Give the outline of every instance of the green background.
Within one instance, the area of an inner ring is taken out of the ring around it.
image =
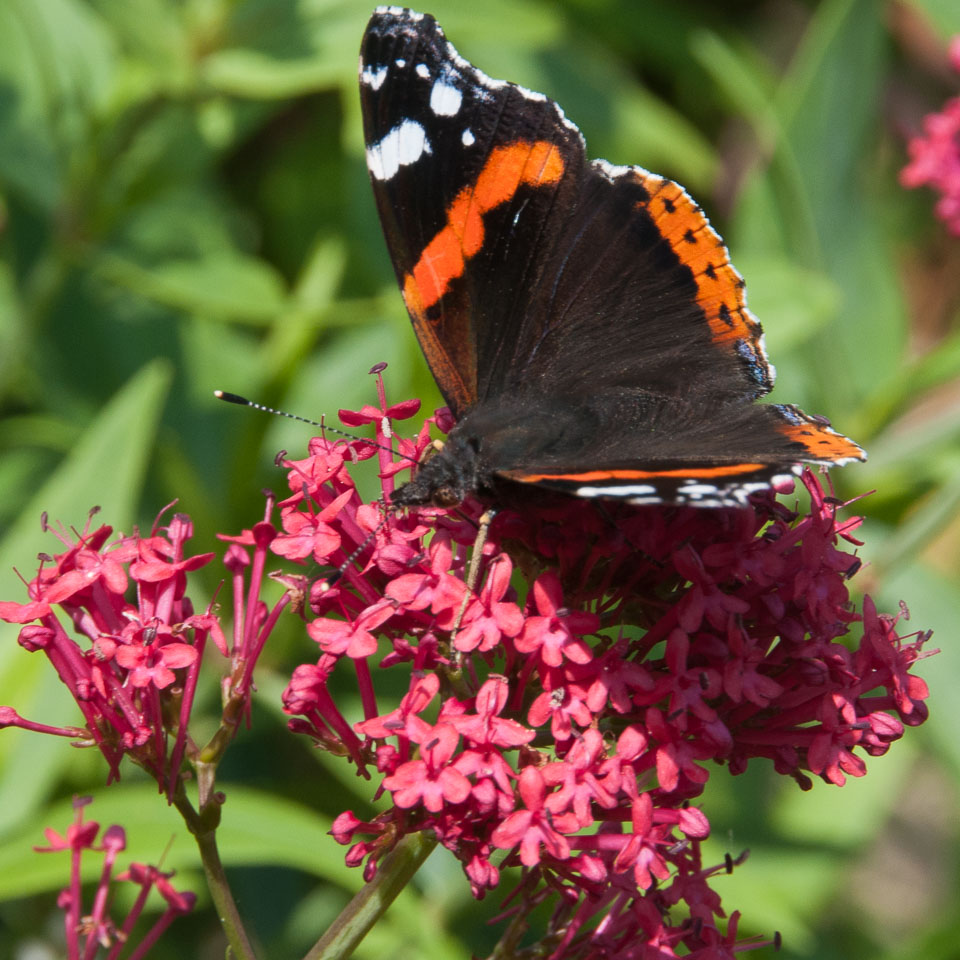
[[[388,396],[440,402],[409,328],[382,240],[364,164],[356,79],[357,51],[370,4],[346,0],[0,0],[0,598],[23,599],[14,566],[30,577],[38,551],[56,549],[39,531],[40,512],[79,528],[94,503],[117,529],[145,526],[172,499],[197,522],[196,549],[215,549],[215,532],[238,532],[262,515],[261,487],[283,488],[274,453],[302,451],[310,429],[214,402],[217,386],[313,417],[374,400],[369,366],[386,359]],[[820,784],[808,795],[760,768],[737,780],[717,772],[704,805],[714,829],[711,856],[753,850],[747,865],[716,883],[728,910],[742,911],[741,934],[783,932],[786,958],[943,958],[960,956],[958,896],[958,559],[960,555],[960,244],[932,216],[933,194],[898,187],[907,134],[960,87],[945,58],[947,39],[960,30],[957,0],[778,2],[437,0],[429,6],[459,49],[485,71],[549,93],[583,129],[593,155],[658,171],[687,185],[728,240],[780,373],[775,398],[824,415],[870,450],[870,462],[833,473],[840,496],[877,491],[863,503],[866,566],[855,582],[888,611],[907,601],[913,629],[935,628],[940,655],[918,668],[931,684],[931,719],[841,790]],[[343,806],[370,813],[370,786],[286,731],[278,697],[292,666],[315,655],[313,645],[289,623],[266,651],[250,731],[242,733],[224,765],[223,854],[264,957],[298,957],[361,881],[325,830]],[[72,793],[96,792],[92,818],[127,826],[130,858],[164,862],[202,899],[196,915],[173,926],[154,957],[221,957],[224,949],[183,827],[133,769],[108,790],[98,756],[52,739],[8,729],[0,737],[0,960],[55,942],[61,922],[52,900],[67,878],[66,857],[31,853],[45,826],[67,827]],[[455,958],[490,950],[499,896],[475,904],[454,861],[440,850],[357,954],[365,958]],[[34,720],[70,723],[78,717],[44,660],[17,647],[15,627],[0,624],[0,700]],[[220,664],[213,663],[197,722],[211,724]],[[208,570],[196,600],[203,604],[221,574]]]

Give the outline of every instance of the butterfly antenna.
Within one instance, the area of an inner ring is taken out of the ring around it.
[[[266,406],[236,394],[221,390],[214,390],[214,396],[219,399],[231,403],[250,407],[271,414],[287,418],[313,426],[319,426],[321,430],[333,433],[355,441],[359,441],[401,457],[417,464],[421,463],[417,458],[407,455],[375,441],[343,430],[329,425],[324,420],[318,421],[285,411]]]

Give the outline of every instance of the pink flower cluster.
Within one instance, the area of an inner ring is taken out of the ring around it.
[[[284,557],[333,569],[310,587],[308,634],[320,648],[317,661],[298,666],[283,698],[293,728],[354,762],[366,777],[375,770],[394,805],[369,823],[346,811],[335,820],[333,834],[370,878],[379,859],[409,832],[429,831],[461,861],[477,898],[498,885],[504,867],[524,867],[508,913],[519,923],[544,896],[555,895],[551,957],[637,957],[641,955],[719,957],[733,952],[735,917],[722,935],[716,921],[725,916],[709,879],[731,864],[703,865],[699,843],[711,829],[704,813],[692,804],[717,763],[738,773],[760,757],[808,788],[811,774],[837,785],[866,771],[863,755],[881,756],[904,729],[926,719],[924,682],[908,673],[926,637],[907,642],[896,634],[898,617],[879,616],[868,598],[859,614],[849,600],[847,581],[861,565],[853,551],[859,518],[838,519],[838,505],[809,472],[803,477],[811,507],[800,513],[763,494],[747,509],[602,506],[565,497],[498,513],[483,551],[482,572],[475,592],[468,594],[464,574],[482,505],[390,511],[359,497],[349,463],[378,455],[384,494],[389,497],[396,477],[427,452],[430,423],[446,424],[443,411],[391,456],[392,422],[413,415],[415,404],[387,405],[380,385],[380,406],[342,415],[345,422],[374,424],[379,444],[314,439],[308,459],[288,463],[290,497],[279,504],[282,529],[271,548]],[[404,670],[408,692],[394,709],[381,710],[374,691],[373,670]],[[359,720],[345,716],[330,689],[334,670],[353,674],[364,714]],[[667,910],[683,902],[688,918],[671,926]]]
[[[114,960],[122,953],[130,960],[142,960],[174,919],[192,911],[196,898],[193,893],[176,891],[169,880],[173,875],[144,864],[134,863],[125,871],[113,877],[117,857],[126,848],[126,835],[122,827],[115,825],[104,831],[100,845],[95,844],[101,826],[96,821],[83,821],[83,808],[91,798],[79,798],[74,801],[76,819],[63,836],[49,827],[44,831],[50,846],[34,848],[39,853],[71,852],[70,885],[61,892],[57,905],[64,911],[65,941],[68,960],[93,957],[99,945],[106,949],[105,960]],[[89,914],[82,911],[81,859],[85,851],[103,853],[104,862]],[[123,922],[117,925],[108,913],[112,897],[114,882],[134,882],[140,890]],[[133,935],[150,892],[155,887],[167,904],[167,908],[135,945]]]
[[[232,663],[232,673],[224,682],[224,729],[231,735],[247,707],[254,664],[280,612],[291,601],[289,591],[269,614],[259,596],[269,542],[276,533],[271,524],[261,523],[240,537],[233,538],[223,561],[234,578],[234,638],[229,647],[213,610],[195,613],[187,592],[187,575],[210,562],[215,554],[188,555],[184,549],[194,530],[188,517],[177,513],[164,528],[158,520],[149,536],[134,535],[112,538],[112,528],[105,525],[75,535],[53,530],[66,549],[55,557],[42,556],[40,569],[28,585],[28,603],[0,602],[0,620],[23,624],[18,641],[28,652],[43,651],[73,696],[84,719],[85,727],[55,727],[21,717],[13,707],[0,705],[0,727],[16,727],[71,738],[80,746],[97,745],[109,765],[108,782],[120,778],[120,762],[125,754],[154,777],[170,799],[181,784],[183,759],[195,759],[198,748],[189,738],[188,729],[203,653],[209,638]]]
[[[960,96],[946,101],[941,111],[929,114],[923,120],[924,133],[911,139],[908,145],[910,161],[900,172],[900,182],[904,187],[912,188],[927,185],[941,195],[935,207],[936,214],[954,235],[960,236]],[[960,36],[953,38],[950,47],[950,60],[955,70],[960,74]]]
[[[506,939],[519,936],[532,908],[550,897],[553,908],[546,941],[552,960],[723,957],[755,944],[736,941],[737,913],[728,922],[711,879],[740,861],[704,864],[700,844],[711,828],[705,812],[693,804],[718,764],[738,773],[760,758],[807,788],[813,775],[840,786],[927,714],[925,683],[910,673],[926,636],[899,637],[897,617],[878,614],[869,598],[855,611],[846,584],[859,568],[856,517],[839,519],[840,506],[809,471],[803,478],[810,507],[790,508],[769,493],[756,495],[750,508],[635,507],[556,496],[498,512],[482,550],[479,580],[468,590],[465,575],[484,505],[394,511],[385,507],[397,478],[428,454],[431,427],[449,429],[450,415],[438,411],[412,439],[397,439],[392,424],[415,415],[419,402],[388,405],[379,379],[379,406],[340,414],[349,426],[373,424],[377,441],[313,439],[306,459],[287,462],[290,495],[249,530],[229,541],[224,561],[232,581],[234,628],[229,646],[213,611],[196,614],[187,596],[187,576],[213,557],[185,553],[192,525],[182,514],[144,536],[111,538],[109,526],[61,536],[65,551],[43,561],[23,603],[0,603],[0,618],[21,624],[20,645],[44,652],[76,699],[86,727],[51,728],[0,706],[0,724],[63,735],[100,748],[115,779],[124,753],[149,771],[180,807],[186,762],[198,765],[201,809],[216,801],[209,771],[248,712],[254,665],[283,608],[302,614],[319,655],[296,669],[283,696],[291,727],[352,762],[393,803],[369,823],[344,811],[331,831],[368,878],[404,836],[426,831],[460,859],[475,896],[483,897],[512,867]],[[186,734],[202,654],[208,637],[231,659],[221,728],[202,749]],[[260,598],[270,552],[325,576],[276,576],[288,589],[271,609]],[[354,463],[376,457],[385,500],[364,501],[351,474]],[[360,715],[344,708],[344,684],[356,684]],[[384,686],[406,693],[385,703]]]
[[[86,729],[66,728],[58,730],[24,720],[11,707],[0,707],[0,726],[19,726],[96,743],[110,766],[110,779],[120,778],[119,762],[126,752],[166,786],[168,752],[159,693],[174,682],[176,669],[187,668],[193,688],[206,637],[212,633],[220,646],[224,643],[216,618],[208,614],[195,615],[183,596],[187,573],[211,561],[213,554],[184,558],[182,547],[193,531],[188,519],[177,515],[165,531],[155,530],[150,537],[126,537],[108,544],[113,530],[106,524],[75,537],[54,531],[67,549],[54,558],[42,557],[40,570],[28,586],[29,603],[0,602],[0,619],[29,625],[20,630],[19,642],[26,650],[44,652],[75,699],[86,721]],[[90,646],[82,647],[66,631],[55,609],[59,608]],[[137,602],[132,604],[126,595],[131,578],[137,584]],[[182,757],[182,737],[174,746],[174,755]],[[183,642],[193,634],[193,643]]]

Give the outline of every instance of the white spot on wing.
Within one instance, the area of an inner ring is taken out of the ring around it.
[[[522,96],[531,101],[538,102],[546,102],[548,98],[543,94],[529,89],[518,84],[517,83],[516,87]]]
[[[709,484],[704,484],[690,483],[679,488],[678,492],[686,496],[692,497],[715,496],[720,492],[715,485]]]
[[[450,59],[460,70],[469,72],[473,75],[475,82],[489,90],[498,90],[508,85],[507,82],[491,78],[460,55],[453,45],[448,40],[447,45],[447,52]]]
[[[385,80],[388,73],[388,66],[383,66],[377,69],[369,67],[365,67],[361,73],[360,80],[361,84],[371,87],[374,91],[378,90]]]
[[[399,68],[403,69],[406,65],[406,60],[402,58],[395,59],[395,65]]]
[[[582,133],[575,123],[567,118],[560,106],[555,104],[555,106],[561,122],[569,131],[577,136],[581,143],[585,144]]]
[[[378,142],[368,147],[366,151],[367,166],[372,176],[378,180],[390,180],[398,171],[401,166],[406,166],[414,163],[424,155],[433,153],[423,126],[415,121],[407,119],[391,130]]]
[[[430,73],[429,69],[425,63],[419,63],[415,68],[417,75],[422,78],[427,79],[430,77]]]
[[[631,485],[609,486],[585,486],[577,488],[576,495],[583,497],[608,497],[615,498],[619,497],[648,496],[656,493],[656,487],[645,484],[633,484]]]
[[[464,146],[472,146],[475,142],[475,136],[469,128],[465,128],[461,136],[461,141]]]
[[[603,159],[596,159],[591,162],[591,165],[608,180],[612,182],[625,176],[632,171],[632,167],[620,165],[614,165]]]
[[[381,5],[376,8],[374,12],[378,15],[384,15],[408,20],[412,22],[418,22],[423,19],[423,14],[395,5]]]
[[[462,101],[462,92],[456,87],[439,79],[433,83],[430,98],[430,107],[434,114],[441,116],[454,116],[459,111]]]

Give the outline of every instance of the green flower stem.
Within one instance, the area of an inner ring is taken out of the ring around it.
[[[247,935],[223,868],[216,842],[216,829],[220,819],[220,799],[214,795],[204,812],[197,814],[181,787],[174,797],[174,803],[197,842],[209,890],[233,958],[237,960],[256,960],[256,955]]]
[[[379,865],[376,876],[359,891],[341,913],[327,931],[305,956],[303,960],[344,960],[351,955],[363,938],[404,888],[436,846],[437,840],[416,832],[403,838]]]

